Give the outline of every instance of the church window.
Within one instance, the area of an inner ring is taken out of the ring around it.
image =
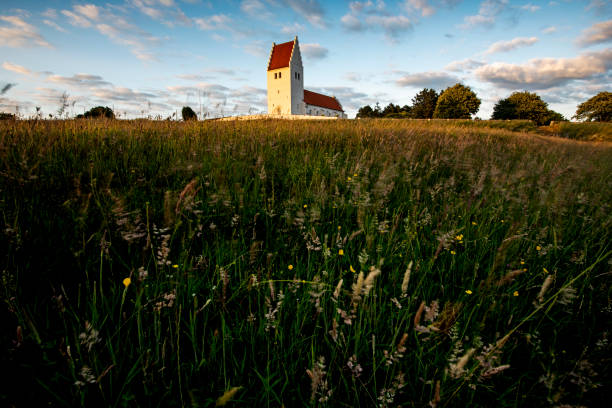
[[[274,76],[275,79],[277,79],[277,73],[275,73]]]
[[[280,71],[278,74],[279,79],[280,77],[281,79],[282,74]]]

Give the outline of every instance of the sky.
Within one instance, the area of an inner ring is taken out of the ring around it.
[[[602,91],[612,91],[612,2],[604,0],[511,1],[507,0],[462,1],[458,0],[350,1],[296,0],[114,0],[108,1],[0,0],[0,111],[18,113],[23,117],[56,115],[65,101],[65,114],[76,115],[97,105],[110,106],[119,117],[172,117],[188,104],[203,118],[266,112],[266,68],[272,44],[289,41],[298,36],[304,67],[304,88],[337,97],[350,118],[362,105],[411,105],[413,96],[425,87],[440,91],[459,82],[471,88],[483,102],[476,116],[488,120],[496,102],[516,91],[536,92],[551,108],[571,119],[578,104]]]

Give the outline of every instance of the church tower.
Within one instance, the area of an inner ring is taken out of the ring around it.
[[[268,114],[286,114],[301,115],[305,114],[303,71],[303,65],[297,35],[294,40],[286,43],[278,44],[274,43],[270,54],[267,72],[268,110]]]

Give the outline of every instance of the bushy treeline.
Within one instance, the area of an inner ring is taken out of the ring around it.
[[[395,118],[428,119],[434,118],[447,119],[470,119],[479,109],[481,101],[469,87],[460,84],[456,84],[438,93],[435,89],[424,88],[412,98],[412,105],[405,105],[401,107],[392,103],[383,108],[377,103],[373,109],[369,104],[358,109],[357,118]],[[500,100],[496,103],[491,119],[498,120],[530,120],[539,126],[547,125],[553,121],[568,121],[563,115],[548,108],[548,104],[537,94],[524,91],[512,93],[509,97]],[[612,92],[602,92],[579,105],[574,118],[579,120],[609,122],[612,118]]]

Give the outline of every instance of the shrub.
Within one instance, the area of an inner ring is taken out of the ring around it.
[[[182,108],[182,117],[184,121],[196,120],[197,122],[197,115],[193,110],[193,109],[187,106],[186,106]]]

